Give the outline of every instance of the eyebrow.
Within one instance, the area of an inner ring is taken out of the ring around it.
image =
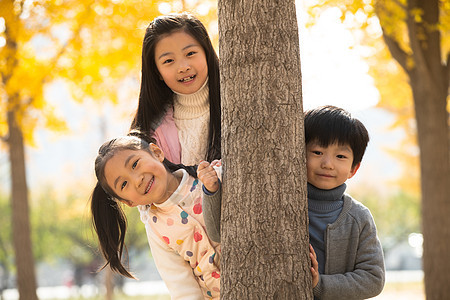
[[[130,161],[130,160],[136,155],[132,154],[125,160],[124,166],[126,167],[127,165]],[[117,183],[121,177],[122,176],[120,176],[116,178],[114,182],[114,189],[118,189],[116,187]]]
[[[182,51],[183,51],[191,47],[201,47],[200,45],[196,44],[190,44],[188,45],[183,48],[182,47]],[[173,52],[165,52],[161,54],[158,58],[158,60],[165,56],[169,55]]]
[[[338,149],[342,151],[345,151],[352,152],[352,150],[350,146],[346,145],[339,147]]]

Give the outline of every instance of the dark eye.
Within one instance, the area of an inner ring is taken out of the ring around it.
[[[138,163],[139,159],[135,161],[132,166],[132,169],[135,169]]]
[[[337,155],[337,158],[341,159],[345,159],[347,157],[344,155]]]
[[[167,64],[173,62],[173,59],[168,59],[164,61],[163,60],[163,64]]]
[[[197,53],[198,52],[192,51],[191,51],[187,53],[187,56],[191,56]]]
[[[323,153],[319,151],[313,151],[311,152],[317,155],[321,155]]]
[[[127,181],[124,181],[121,186],[121,190],[123,190],[127,184]]]

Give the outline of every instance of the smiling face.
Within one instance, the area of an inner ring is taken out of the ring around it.
[[[176,31],[166,36],[157,42],[155,49],[155,59],[156,65],[161,76],[168,87],[174,91],[181,94],[191,94],[197,92],[204,84],[208,76],[208,72],[206,56],[204,50],[197,40],[187,33],[183,31]]]
[[[122,200],[120,200],[129,206],[145,205],[155,203],[162,203],[168,199],[178,186],[178,180],[169,172],[168,172],[162,163],[164,156],[161,150],[154,144],[150,144],[150,149],[153,155],[144,150],[120,150],[113,155],[105,164],[105,177],[108,185]]]
[[[306,147],[307,175],[307,181],[311,184],[318,188],[326,190],[332,189],[344,183],[348,179],[352,177],[356,172],[360,165],[358,164],[352,168],[353,158],[353,150],[347,145],[340,145],[336,143],[330,145],[326,147],[322,147],[315,142],[309,142]]]

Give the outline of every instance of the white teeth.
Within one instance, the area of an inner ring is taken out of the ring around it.
[[[188,77],[178,80],[181,82],[186,82],[191,80],[196,76],[194,75],[189,77]]]
[[[150,189],[150,187],[151,187],[154,180],[154,178],[153,176],[149,183],[145,191],[145,194],[147,194]]]

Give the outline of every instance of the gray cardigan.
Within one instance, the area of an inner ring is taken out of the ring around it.
[[[359,202],[344,193],[344,203],[343,208],[338,218],[334,223],[327,226],[325,237],[325,251],[326,261],[324,274],[320,275],[319,282],[313,290],[315,297],[319,299],[364,299],[376,296],[381,292],[384,286],[385,276],[384,258],[381,244],[377,236],[375,223],[369,209]],[[206,195],[203,200],[203,209],[208,235],[213,241],[220,242],[221,188],[214,195]]]
[[[385,278],[385,274],[384,259],[381,244],[377,236],[375,223],[369,209],[359,202],[351,198],[348,194],[344,194],[344,203],[343,208],[337,220],[332,224],[328,224],[325,234],[325,254],[326,258],[324,274],[320,275],[319,284],[313,289],[314,296],[320,299],[364,299],[376,296],[381,292],[384,286]]]

